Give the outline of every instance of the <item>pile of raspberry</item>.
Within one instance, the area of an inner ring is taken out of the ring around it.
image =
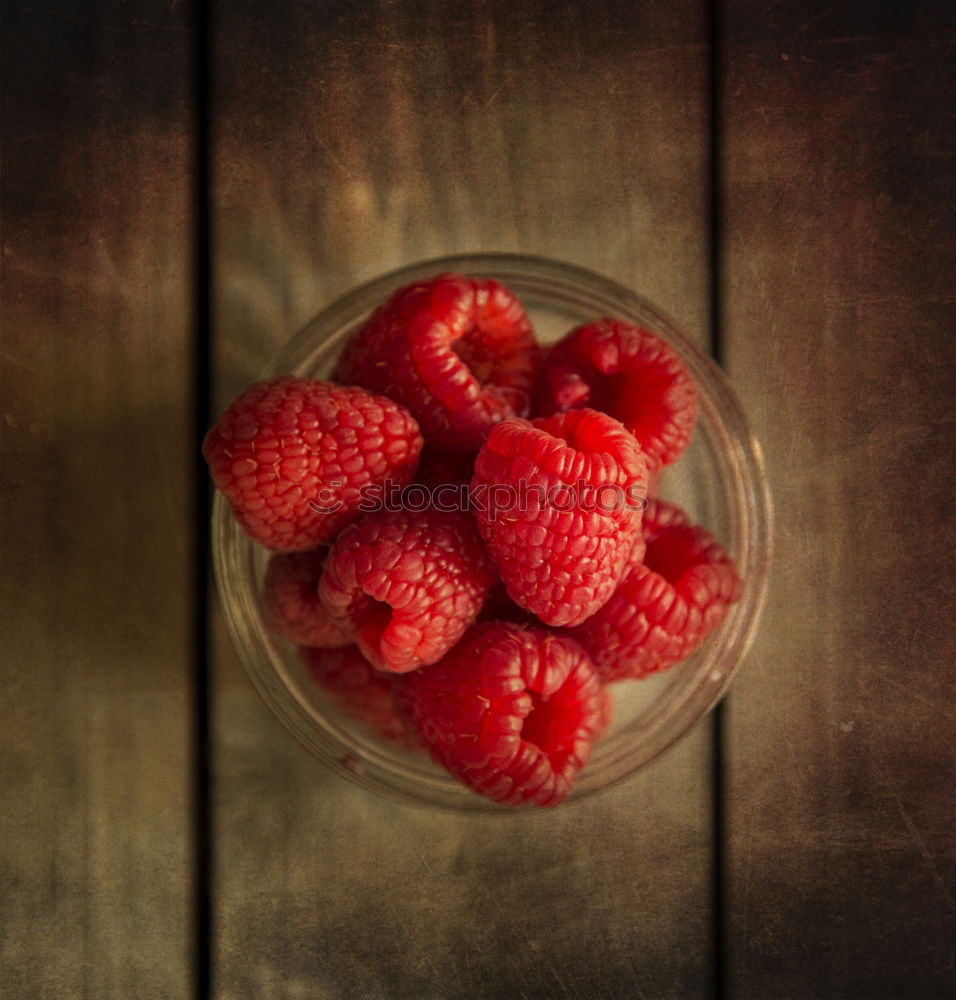
[[[523,305],[511,291],[494,280],[444,274],[398,289],[351,337],[329,382],[285,375],[254,384],[233,403],[206,436],[203,450],[213,478],[248,537],[273,551],[263,583],[263,607],[276,633],[297,645],[305,669],[329,701],[394,745],[422,748],[472,791],[508,805],[552,806],[562,801],[611,721],[610,684],[655,675],[688,657],[721,622],[742,587],[731,560],[716,540],[675,505],[651,494],[661,469],[677,460],[692,437],[698,406],[696,385],[682,360],[660,336],[619,319],[604,318],[576,327],[548,349],[539,346]]]

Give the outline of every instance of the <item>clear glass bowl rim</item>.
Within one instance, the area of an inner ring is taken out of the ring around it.
[[[344,339],[357,321],[380,304],[392,290],[445,271],[498,279],[522,297],[530,294],[599,306],[592,315],[612,315],[638,322],[664,336],[685,361],[697,382],[701,407],[700,424],[705,424],[718,446],[716,456],[734,502],[730,511],[733,539],[731,551],[744,582],[743,594],[721,627],[707,639],[682,695],[655,716],[638,746],[620,745],[583,769],[566,801],[574,802],[626,778],[662,754],[713,708],[725,693],[752,643],[764,604],[772,552],[772,505],[760,447],[750,430],[743,410],[723,371],[660,310],[632,290],[604,276],[569,263],[520,254],[478,253],[427,259],[375,277],[329,304],[297,333],[277,355],[262,377],[306,371]],[[300,742],[334,771],[368,790],[405,801],[464,810],[513,814],[521,811],[498,806],[443,776],[432,776],[398,766],[394,752],[371,741],[360,743],[330,719],[318,717],[292,680],[260,613],[253,563],[256,546],[240,530],[218,490],[213,503],[212,532],[213,568],[228,630],[245,670],[265,702]]]

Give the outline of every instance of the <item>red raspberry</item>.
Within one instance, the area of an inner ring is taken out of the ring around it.
[[[629,552],[621,578],[633,568],[643,564],[646,555],[647,543],[643,531],[639,531]]]
[[[317,589],[327,551],[324,547],[310,552],[273,554],[268,565],[263,586],[263,604],[268,620],[277,633],[295,644],[332,649],[348,645],[353,641],[339,626],[333,623],[318,597]]]
[[[607,720],[608,702],[588,656],[577,643],[543,629],[527,629],[500,621],[475,625],[460,643],[437,664],[401,678],[395,689],[398,707],[418,733],[436,760],[472,790],[504,804],[551,806],[561,802],[590,755],[592,745]]]
[[[355,639],[363,654],[379,669],[400,674],[437,661],[458,641],[477,615],[497,574],[481,543],[473,518],[468,513],[445,513],[429,510],[421,512],[402,511],[371,514],[346,528],[333,545],[319,588],[320,597],[333,620],[344,626]]]
[[[650,469],[673,463],[690,441],[698,409],[697,391],[692,376],[679,356],[662,338],[642,328],[615,319],[602,319],[576,328],[551,348],[545,360],[540,403],[544,413],[584,407],[597,409],[618,419],[637,439],[646,455]]]
[[[706,530],[692,524],[686,514],[674,505],[658,499],[650,499],[642,524],[647,547],[644,563],[629,570],[611,599],[589,619],[569,632],[588,650],[605,682],[640,677],[660,671],[688,657],[723,620],[730,605],[739,598],[741,582],[728,555]]]
[[[389,742],[407,748],[420,747],[419,742],[395,711],[392,695],[392,677],[375,670],[355,645],[336,650],[302,647],[299,652],[302,663],[321,692],[336,706],[347,715],[365,725],[372,733]]]
[[[388,480],[407,484],[413,475],[423,442],[417,424],[405,409],[390,400],[356,388],[345,388],[307,379],[285,376],[253,384],[232,404],[206,436],[203,451],[216,486],[224,493],[241,525],[250,537],[271,549],[281,551],[308,550],[329,539],[357,515],[363,487]]]
[[[528,412],[540,354],[526,313],[516,297],[494,279],[480,280],[449,273],[401,288],[356,332],[339,361],[334,377],[337,381],[357,384],[386,395],[407,407],[415,416],[429,442],[450,450],[477,450],[493,423]]]
[[[595,612],[614,592],[639,531],[647,473],[645,461],[635,440],[616,420],[587,408],[532,421],[510,420],[495,426],[478,456],[471,490],[479,527],[499,568],[503,582],[512,598],[548,625],[576,625]]]

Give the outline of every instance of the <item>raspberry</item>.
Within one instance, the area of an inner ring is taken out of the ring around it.
[[[391,743],[408,748],[419,747],[419,742],[395,711],[392,696],[392,678],[375,670],[354,644],[336,650],[302,647],[299,651],[301,661],[312,679],[323,694],[345,714],[365,725],[372,733]]]
[[[532,421],[510,420],[496,426],[479,453],[472,482],[472,496],[479,527],[500,570],[502,580],[514,601],[550,626],[574,626],[595,612],[613,594],[639,531],[647,476],[646,463],[634,438],[615,419],[587,408]]]
[[[328,540],[357,515],[363,487],[388,480],[406,484],[413,475],[423,442],[417,425],[405,409],[390,400],[356,388],[345,388],[307,379],[285,376],[253,384],[232,404],[206,436],[202,449],[216,486],[225,494],[240,524],[251,538],[271,549],[281,551],[304,551]]]
[[[493,423],[528,412],[540,355],[524,307],[510,291],[493,279],[479,280],[453,274],[445,274],[399,289],[352,337],[333,375],[336,381],[358,384],[396,400],[413,412],[429,442],[450,450],[477,450]]]
[[[692,524],[686,514],[673,504],[651,498],[644,516],[643,527],[647,548],[643,564],[630,569],[609,601],[588,620],[569,631],[589,652],[604,681],[641,677],[660,671],[688,657],[723,620],[730,605],[739,598],[741,582],[727,553],[705,529]]]
[[[467,513],[446,513],[428,510],[421,512],[401,511],[370,514],[346,528],[335,542],[319,585],[320,597],[331,617],[352,635],[365,656],[379,669],[400,674],[437,661],[455,644],[476,617],[497,574],[482,546],[473,518]]]
[[[319,599],[317,589],[327,551],[323,548],[306,552],[273,554],[268,565],[263,586],[263,604],[268,619],[277,633],[295,644],[332,649],[349,645],[352,640],[339,626],[332,622]]]
[[[541,410],[546,413],[584,407],[597,409],[616,418],[636,437],[646,455],[651,470],[674,462],[689,442],[695,424],[698,406],[696,386],[684,363],[673,349],[660,337],[642,328],[614,319],[603,319],[575,328],[550,350],[545,360],[540,397]]]
[[[643,564],[646,555],[647,543],[642,531],[639,531],[635,539],[625,562],[625,566],[622,572],[622,577],[633,568]]]
[[[505,805],[556,805],[565,798],[577,774],[589,758],[593,742],[607,722],[608,702],[588,656],[577,643],[543,629],[524,629],[511,623],[489,622],[474,626],[460,643],[437,664],[401,678],[395,687],[398,708],[413,726],[436,761],[473,790]]]

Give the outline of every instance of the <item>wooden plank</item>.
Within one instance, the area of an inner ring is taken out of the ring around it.
[[[729,701],[729,819],[730,993],[734,998],[943,998],[956,994],[954,875],[956,871],[956,808],[953,543],[954,254],[956,241],[952,62],[956,29],[952,4],[769,3],[722,4],[725,24],[726,359],[764,445],[778,511],[776,566],[766,620],[751,668],[742,675]]]
[[[4,529],[1,539],[4,743],[0,754],[0,841],[3,847],[0,934],[5,997],[184,997],[190,992],[191,876],[188,638],[191,592],[188,464],[191,255],[189,60],[185,5],[20,3],[3,5],[2,458]]]
[[[260,373],[280,345],[318,309],[358,282],[405,263],[444,253],[484,250],[535,252],[584,264],[637,287],[699,335],[708,328],[706,31],[701,2],[667,4],[476,4],[449,9],[415,2],[345,5],[227,3],[217,7],[215,88],[217,395],[220,406]],[[517,818],[458,816],[395,805],[352,787],[326,771],[268,716],[221,634],[217,639],[215,817],[217,833],[215,975],[218,996],[438,997],[704,997],[711,978],[709,757],[706,725],[646,773],[596,799],[558,813]]]

